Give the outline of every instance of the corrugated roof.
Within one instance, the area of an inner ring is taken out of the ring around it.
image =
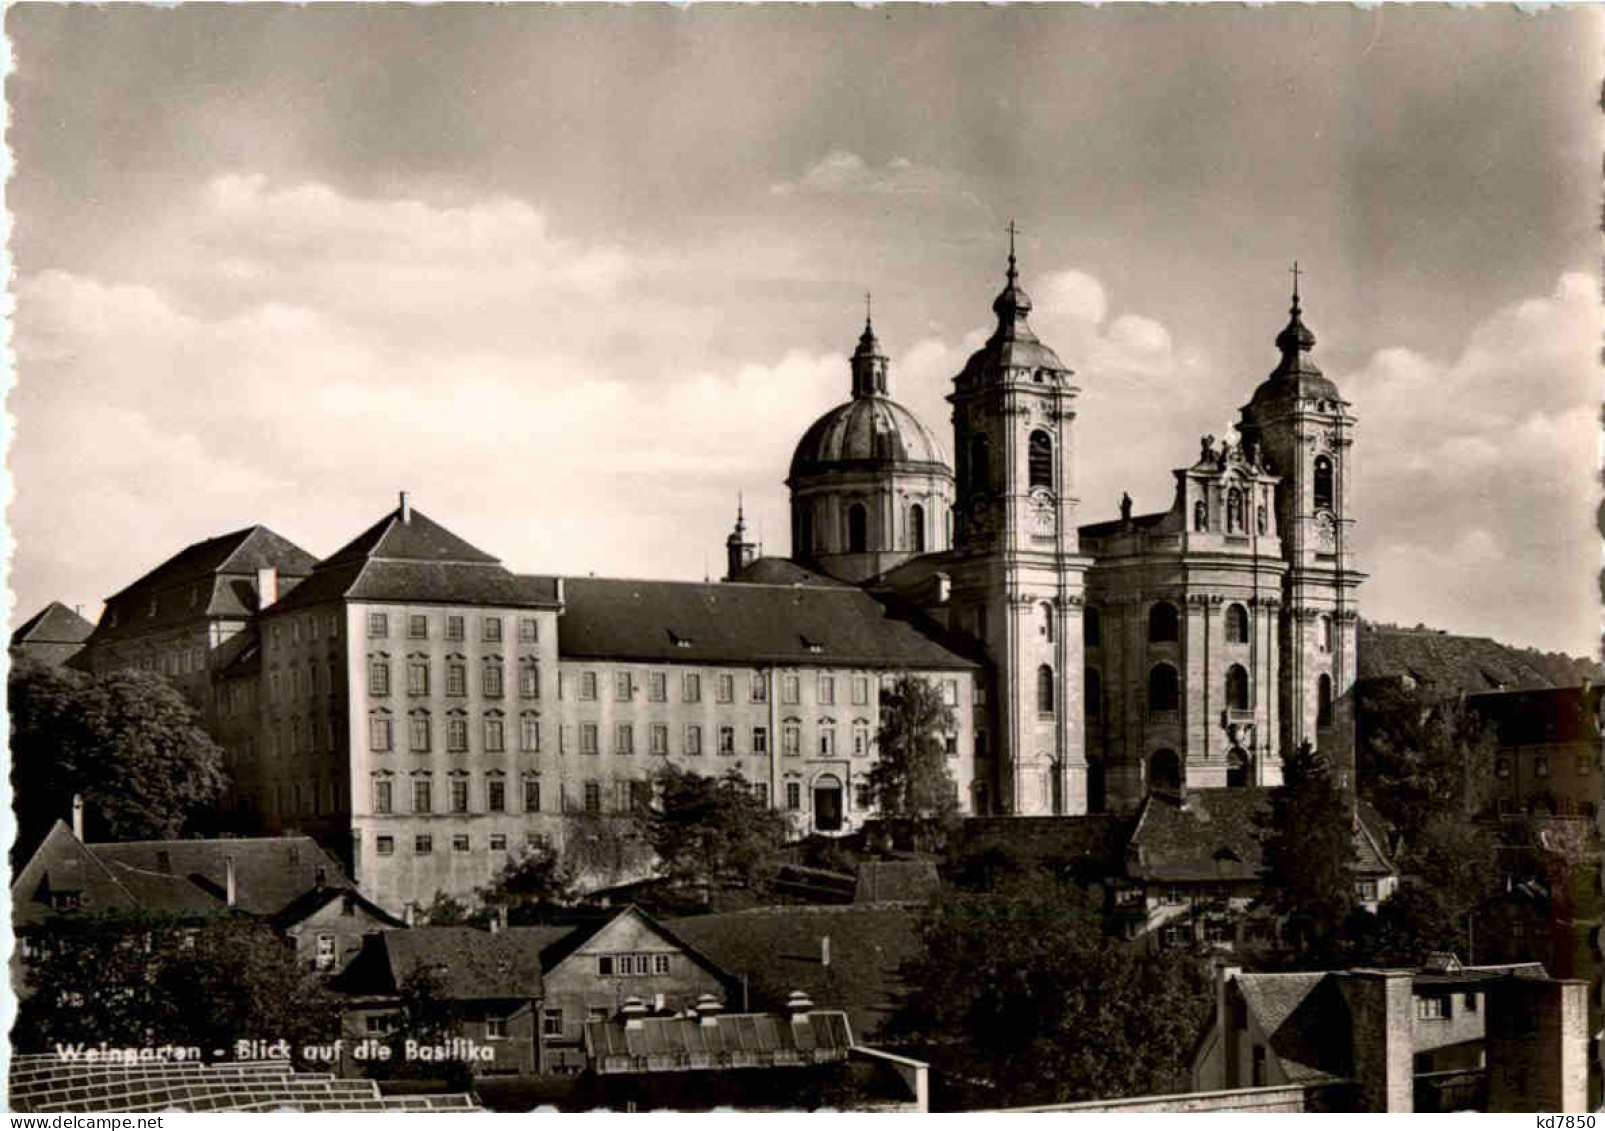
[[[981,666],[941,639],[933,626],[916,627],[859,589],[583,578],[565,578],[565,611],[559,622],[559,654],[568,660],[585,658],[679,662],[967,669]]]
[[[815,1011],[792,1017],[764,1013],[726,1014],[709,1017],[645,1017],[632,1028],[617,1020],[588,1022],[584,1029],[585,1053],[595,1071],[604,1074],[670,1072],[701,1070],[764,1069],[833,1062],[846,1059],[853,1044],[847,1015],[839,1011]]]

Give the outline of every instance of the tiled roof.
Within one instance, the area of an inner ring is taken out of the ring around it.
[[[1233,981],[1269,1041],[1285,1074],[1295,1083],[1350,1071],[1345,1058],[1352,1043],[1346,1035],[1350,1027],[1349,1014],[1334,976],[1324,972],[1301,973],[1239,974]]]
[[[958,650],[959,644],[942,642],[935,627],[917,628],[859,589],[583,578],[565,578],[565,611],[559,622],[559,653],[562,657],[702,663],[774,664],[963,669],[980,666]]]
[[[73,610],[58,602],[52,601],[16,629],[11,638],[12,648],[22,643],[41,644],[81,644],[93,631],[93,624]]]
[[[360,908],[370,917],[397,929],[406,925],[403,921],[369,900],[357,889],[350,887],[325,887],[307,891],[289,903],[273,916],[273,923],[281,929],[290,927],[302,922],[335,900],[344,900],[348,908]]]
[[[14,879],[11,890],[14,925],[20,926],[34,925],[55,917],[53,893],[76,893],[81,907],[92,912],[131,911],[139,907],[138,900],[99,859],[75,838],[66,824],[58,820]]]
[[[256,525],[192,544],[108,598],[108,603],[123,597],[162,589],[216,574],[254,575],[259,568],[276,568],[280,575],[305,576],[316,562],[313,556],[265,526]]]
[[[586,1056],[595,1071],[602,1074],[795,1067],[845,1060],[853,1044],[846,1014],[838,1011],[815,1011],[792,1017],[764,1013],[728,1014],[711,1017],[642,1017],[638,1027],[630,1028],[616,1020],[590,1021],[583,1027]]]
[[[940,890],[940,881],[935,862],[930,860],[867,861],[859,864],[853,902],[861,904],[888,903],[926,903]]]
[[[269,615],[338,600],[530,607],[557,607],[555,578],[515,575],[494,558],[472,546],[414,509],[404,522],[399,508],[317,566],[309,577],[269,610]]]
[[[443,992],[455,1001],[540,997],[542,992],[542,951],[569,932],[570,928],[516,927],[496,932],[468,926],[427,926],[381,932],[368,938],[364,952],[341,979],[343,990],[352,993],[387,994],[396,992],[417,968],[436,968],[443,979]]]
[[[1594,741],[1600,738],[1601,686],[1561,687],[1481,694],[1468,697],[1469,705],[1495,727],[1501,745],[1510,746]]]
[[[757,559],[727,580],[733,582],[748,584],[787,585],[798,585],[831,588],[847,588],[847,583],[784,558],[766,556]]]
[[[1507,689],[1575,686],[1587,678],[1599,681],[1602,669],[1593,661],[1511,647],[1485,637],[1452,635],[1429,629],[1407,629],[1363,623],[1358,636],[1358,667],[1360,680],[1406,677],[1446,693],[1464,692],[1470,694]]]
[[[298,1072],[279,1062],[226,1062],[207,1066],[196,1062],[159,1062],[130,1065],[64,1059],[54,1054],[13,1054],[9,1069],[8,1108],[19,1113],[186,1112],[342,1111],[479,1110],[471,1095],[463,1093],[389,1097],[381,1094],[376,1081],[336,1078],[328,1074]]]
[[[1259,880],[1263,864],[1262,823],[1271,813],[1271,789],[1261,787],[1189,791],[1184,799],[1153,793],[1145,802],[1129,843],[1127,869],[1131,876],[1151,882],[1252,881]],[[1379,835],[1365,828],[1363,814],[1355,832],[1358,872],[1365,876],[1391,873]]]
[[[671,920],[668,927],[737,979],[746,978],[749,996],[747,1008],[782,1008],[792,991],[803,990],[820,1009],[843,1009],[860,1040],[870,1038],[898,1004],[903,988],[898,976],[899,968],[919,951],[913,911],[899,904],[857,904],[841,906],[781,906]],[[823,939],[830,939],[830,964],[822,964]]]
[[[324,886],[339,887],[350,886],[341,864],[308,836],[287,837],[92,843],[86,847],[118,876],[117,866],[154,876],[168,875],[182,879],[198,891],[212,898],[219,909],[226,903],[226,859],[231,856],[235,861],[237,908],[256,915],[273,915],[306,892],[319,886],[319,872]]]

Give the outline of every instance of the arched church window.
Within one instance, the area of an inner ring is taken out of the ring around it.
[[[925,512],[923,506],[917,503],[910,506],[908,519],[909,527],[909,545],[911,550],[916,553],[924,553],[926,549],[925,520]]]
[[[1054,615],[1052,605],[1047,602],[1043,602],[1038,605],[1039,623],[1039,631],[1048,643],[1055,643],[1055,632]]]
[[[813,516],[811,507],[805,504],[800,510],[798,517],[798,556],[802,558],[810,558],[814,553],[813,540]]]
[[[1036,487],[1053,488],[1053,443],[1049,435],[1043,430],[1034,430],[1030,435],[1028,445],[1028,463],[1029,487]]]
[[[1197,500],[1194,505],[1193,518],[1195,532],[1205,532],[1207,528],[1207,506],[1204,500]]]
[[[1227,512],[1227,527],[1229,533],[1241,533],[1245,529],[1243,496],[1240,490],[1234,488],[1228,491]]]
[[[867,513],[863,505],[856,503],[850,506],[848,513],[848,553],[864,553],[867,549]]]
[[[1083,642],[1086,647],[1101,647],[1101,620],[1099,610],[1095,607],[1089,607],[1084,609],[1083,618]]]
[[[1150,790],[1176,792],[1182,787],[1182,770],[1180,760],[1176,753],[1169,749],[1161,749],[1151,754],[1148,765]]]
[[[1332,681],[1330,675],[1323,674],[1318,678],[1317,691],[1317,726],[1323,728],[1332,726],[1333,704]]]
[[[1246,609],[1242,604],[1233,603],[1226,609],[1226,639],[1228,643],[1239,644],[1246,644],[1249,640],[1249,617]]]
[[[1172,712],[1179,710],[1179,677],[1175,667],[1167,663],[1162,663],[1155,666],[1150,670],[1148,696],[1150,713]]]
[[[1089,667],[1084,670],[1084,680],[1085,714],[1087,718],[1102,718],[1102,696],[1101,675],[1098,669]]]
[[[1332,509],[1334,502],[1334,472],[1332,460],[1324,454],[1315,459],[1313,481],[1314,505],[1316,509]]]
[[[1159,643],[1176,642],[1179,638],[1179,620],[1176,608],[1169,603],[1161,601],[1151,607],[1149,616],[1148,639],[1150,643]]]
[[[1228,670],[1226,677],[1226,695],[1228,707],[1233,710],[1246,711],[1250,706],[1250,687],[1248,673],[1242,665],[1233,664]]]
[[[1048,664],[1040,665],[1037,671],[1037,709],[1040,714],[1052,714],[1054,710],[1054,704],[1055,694],[1053,669]]]
[[[968,483],[971,492],[985,492],[989,490],[990,481],[989,460],[989,447],[986,435],[979,435],[972,436],[969,453]]]

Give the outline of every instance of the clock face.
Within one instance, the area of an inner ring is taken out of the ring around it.
[[[1322,548],[1331,548],[1335,543],[1335,520],[1330,512],[1322,511],[1316,515],[1316,528],[1317,538]]]

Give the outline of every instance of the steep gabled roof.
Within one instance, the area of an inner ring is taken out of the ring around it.
[[[337,900],[361,909],[370,917],[393,928],[405,927],[405,922],[366,898],[357,888],[346,886],[309,890],[286,905],[272,917],[273,925],[282,930],[293,927]]]
[[[323,561],[321,565],[336,565],[359,560],[377,560],[469,564],[499,564],[499,559],[478,549],[415,509],[398,507]]]
[[[425,968],[438,970],[445,995],[457,1001],[540,997],[542,993],[542,952],[571,929],[564,927],[515,927],[496,932],[468,926],[426,926],[384,931],[368,937],[364,954],[354,961],[341,980],[346,992],[378,994],[397,993],[414,970]]]
[[[13,648],[21,644],[82,644],[93,631],[95,625],[58,601],[52,601],[16,629],[11,638],[11,644]]]
[[[1297,973],[1239,974],[1233,982],[1277,1057],[1284,1073],[1293,1083],[1347,1073],[1352,1069],[1347,1056],[1353,1042],[1347,1037],[1353,1025],[1335,976],[1326,972],[1301,972]]]
[[[27,862],[19,871],[11,887],[13,921],[16,926],[34,925],[55,917],[53,894],[75,893],[81,908],[90,912],[131,911],[139,908],[139,902],[112,871],[80,842],[65,823],[58,820]]]
[[[563,657],[698,663],[779,664],[954,669],[974,669],[981,665],[938,637],[936,629],[916,626],[859,589],[583,578],[565,578],[565,612],[559,623],[559,653]]]
[[[217,574],[254,575],[259,568],[276,568],[281,576],[306,576],[315,564],[313,556],[265,526],[256,525],[192,544],[108,598],[108,604],[129,596],[156,591]]]
[[[264,916],[275,914],[292,901],[322,884],[337,887],[350,885],[341,865],[309,836],[92,843],[86,847],[105,865],[149,876],[178,878],[211,899],[217,909],[226,905],[227,858],[232,857],[235,863],[237,909]],[[195,907],[205,906],[204,900],[194,898]]]

